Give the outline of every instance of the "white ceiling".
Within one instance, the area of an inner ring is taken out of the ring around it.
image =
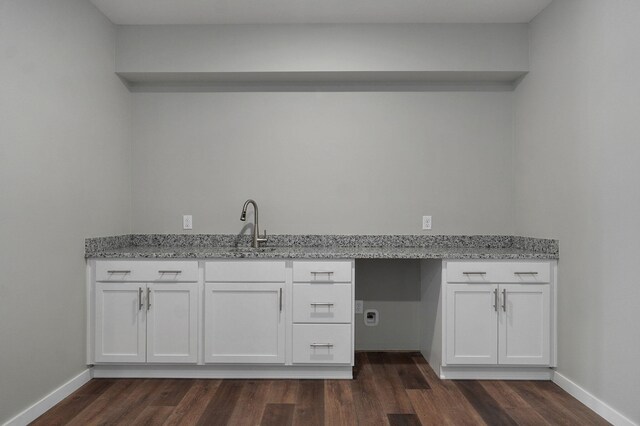
[[[91,0],[114,24],[229,24],[252,23],[272,24],[319,23],[527,23],[549,4],[552,0]]]

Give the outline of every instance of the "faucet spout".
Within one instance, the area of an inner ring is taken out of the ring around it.
[[[246,215],[247,209],[250,204],[253,205],[254,211],[254,221],[253,232],[252,247],[258,248],[261,242],[267,242],[266,229],[263,237],[259,237],[259,219],[258,206],[256,202],[252,199],[248,199],[244,204],[242,210],[240,220],[242,221],[246,221]]]

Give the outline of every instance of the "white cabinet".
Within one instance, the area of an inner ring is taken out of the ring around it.
[[[343,260],[297,260],[293,262],[293,282],[334,282],[351,283],[353,275],[352,262]]]
[[[351,295],[353,287],[349,284],[293,284],[293,319],[294,323],[351,323],[352,319],[352,309],[353,303]]]
[[[124,283],[106,283],[98,282],[96,286],[95,319],[95,362],[127,362],[131,363],[146,362],[146,313],[142,300],[146,287]]]
[[[293,363],[300,364],[347,364],[351,362],[353,351],[351,335],[351,324],[293,324],[293,350],[292,357]]]
[[[285,322],[283,309],[284,283],[205,283],[205,363],[285,363]]]
[[[198,263],[195,261],[163,261],[115,260],[96,261],[95,271],[96,277],[96,281],[105,282],[196,282],[198,279]]]
[[[94,363],[196,363],[198,343],[198,284],[194,282],[166,282],[170,280],[197,280],[197,262],[104,261],[96,263],[96,278],[95,291],[94,322]],[[158,282],[136,282],[132,280],[142,280]]]
[[[548,365],[550,361],[550,319],[551,315],[550,304],[550,286],[545,284],[501,284],[498,289],[501,296],[501,304],[499,308],[498,347],[498,363],[504,365]]]
[[[197,359],[197,323],[198,287],[196,283],[182,283],[176,284],[160,283],[148,284],[147,319],[147,363],[195,363]]]
[[[137,363],[141,362],[156,363],[195,363],[197,359],[197,284],[191,283],[172,284],[168,283],[155,284],[117,283],[109,283],[97,282],[96,287],[96,299],[95,362]]]
[[[205,266],[204,344],[205,351],[204,358],[205,363],[264,364],[285,364],[285,334],[286,318],[285,309],[286,285],[286,268],[285,261],[273,260],[220,260],[207,262]]]
[[[92,364],[95,377],[192,377],[215,378],[351,378],[354,355],[353,305],[354,301],[354,260],[215,259],[193,260],[139,260],[118,259],[89,261],[87,294],[88,326],[87,361]]]
[[[353,262],[344,260],[328,261],[320,260],[316,261],[293,261],[293,289],[292,360],[294,364],[352,364],[354,349],[353,322],[354,289],[353,284]]]
[[[488,284],[448,284],[446,290],[447,294],[446,342],[446,363],[451,364],[497,364],[498,356],[497,338],[498,336],[497,311],[494,307],[495,299],[496,285]]]
[[[455,262],[448,275],[455,282],[445,282],[446,312],[444,324],[445,361],[447,365],[500,365],[523,366],[549,366],[551,362],[551,344],[552,340],[551,325],[551,283],[536,283],[535,279],[549,281],[548,264],[516,265],[512,263],[490,263],[486,269],[480,261],[470,265]],[[483,282],[488,276],[499,282],[489,283]],[[465,279],[470,279],[473,283],[460,283]]]
[[[510,261],[504,262],[494,261],[458,261],[454,262],[447,262],[446,281],[450,283],[546,283],[550,282],[551,276],[551,266],[550,262],[529,261],[530,262],[518,261]]]

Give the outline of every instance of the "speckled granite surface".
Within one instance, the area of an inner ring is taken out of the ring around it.
[[[295,258],[326,259],[346,258],[387,259],[557,259],[559,255],[558,240],[514,236],[402,235],[271,235],[265,247],[254,249],[250,247],[251,237],[247,235],[217,234],[135,234],[118,236],[85,239],[85,258],[278,258],[291,259]]]

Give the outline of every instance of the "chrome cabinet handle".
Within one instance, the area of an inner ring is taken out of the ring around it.
[[[538,272],[533,272],[534,271],[530,272],[514,272],[515,275],[538,275]]]
[[[463,272],[463,275],[486,275],[486,272],[477,271],[474,271],[470,272]]]
[[[313,343],[309,346],[313,348],[319,347],[323,347],[332,348],[334,345],[331,343]]]
[[[495,288],[493,292],[494,294],[494,302],[493,306],[495,311],[497,312],[498,310],[498,290],[496,289]]]
[[[158,272],[161,274],[180,274],[183,272],[180,270],[159,270]]]
[[[142,293],[143,291],[141,287],[139,287],[138,292],[139,311],[140,309],[141,311],[143,306],[142,299]]]
[[[331,276],[335,273],[332,271],[311,271],[309,272],[313,275],[313,279],[316,280],[318,274],[326,274],[327,276],[327,280],[331,279],[332,278]]]
[[[326,306],[331,307],[329,306],[334,306],[334,303],[326,302],[314,302],[309,304],[314,307],[317,306]]]
[[[280,288],[279,291],[279,311],[282,312],[283,305],[282,300],[282,288]]]
[[[502,308],[505,313],[506,311],[506,289],[503,289],[502,291],[503,299]]]
[[[107,270],[107,273],[110,274],[130,274],[131,272],[131,270]]]
[[[147,310],[148,312],[151,306],[150,297],[151,290],[148,286],[147,289]]]

